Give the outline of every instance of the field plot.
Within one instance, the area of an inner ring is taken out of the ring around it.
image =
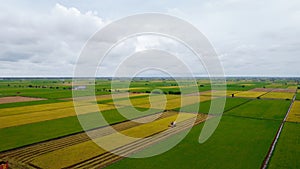
[[[225,115],[231,115],[245,117],[249,117],[263,119],[269,119],[282,120],[287,112],[290,105],[291,101],[283,100],[253,100],[249,102],[231,110],[225,113]]]
[[[122,100],[113,102],[109,102],[108,104],[120,105],[127,106],[133,105],[134,106],[146,104],[150,104],[150,99],[149,97],[145,97],[141,98],[134,98],[129,100],[129,99]],[[154,102],[160,102],[165,100],[166,99],[168,101],[172,99],[180,98],[180,96],[176,95],[151,95],[152,99],[151,101]]]
[[[226,98],[226,101],[224,111],[225,112],[231,109],[247,102],[251,100],[244,98]],[[211,105],[211,100],[210,100],[195,104],[199,104],[199,113],[208,113]],[[190,105],[182,107],[182,110],[186,112],[193,112],[195,107],[195,105]],[[217,99],[213,99],[218,103],[219,101],[223,101],[219,98],[215,98]],[[174,109],[178,111],[181,110],[179,109],[181,108]]]
[[[284,89],[285,88],[276,88],[271,91],[273,92],[282,92],[295,93],[296,91],[296,89],[292,89],[288,88]]]
[[[293,98],[295,94],[294,93],[282,92],[270,92],[266,94],[261,97],[262,98],[278,99],[291,99]]]
[[[31,161],[36,157],[56,150],[64,148],[81,143],[88,141],[90,141],[90,137],[88,137],[86,133],[82,132],[83,133],[80,133],[64,137],[53,140],[48,141],[38,144],[33,145],[26,147],[21,148],[3,153],[0,153],[0,158],[4,158],[10,161],[15,161],[18,163],[27,163]],[[102,127],[104,128],[100,128],[88,131],[89,136],[93,138],[97,138],[114,133],[107,127]],[[142,124],[131,121],[127,121],[125,122],[119,123],[111,126],[115,129],[115,130],[120,131],[128,129]],[[160,119],[161,119],[172,116],[178,114],[175,112],[167,112],[162,114],[159,118]],[[153,115],[142,117],[138,119],[141,120],[153,119]],[[19,167],[14,167],[17,168],[21,168]],[[61,130],[63,129],[59,129],[57,130]]]
[[[39,98],[24,97],[20,96],[13,96],[15,97],[11,96],[13,97],[0,97],[0,104],[10,103],[23,102],[36,101],[41,100],[45,100],[47,99]]]
[[[281,83],[274,83],[272,84],[267,85],[264,87],[271,88],[286,88],[287,86]]]
[[[169,100],[166,101],[168,102],[156,101],[154,102],[150,105],[149,103],[140,105],[137,105],[137,107],[148,108],[162,109],[169,110],[185,106],[194,104],[200,102],[198,101],[202,102],[207,101],[213,99],[209,96],[183,96],[183,98],[177,98]]]
[[[67,135],[82,131],[82,128],[78,121],[77,116],[68,117],[50,120],[33,123],[0,129],[0,133],[1,137],[7,138],[0,140],[0,151],[6,150],[34,143]],[[113,124],[121,122],[127,120],[124,116],[120,115],[116,109],[111,109],[113,110],[108,110],[101,112],[109,124]],[[99,123],[96,118],[100,117],[98,113],[87,113],[89,114],[80,115],[84,120],[89,120],[89,126],[85,126],[89,129],[93,129],[99,127],[105,126],[106,124]],[[157,113],[160,111],[154,109],[148,110],[149,109],[136,108],[142,112],[138,113],[131,113],[129,117],[136,118],[145,116],[149,116]],[[166,113],[162,113],[162,117],[166,117]],[[120,108],[122,112],[122,109],[127,111],[127,108]]]
[[[74,108],[72,107],[69,107],[65,108],[59,109],[40,111],[28,113],[16,114],[12,115],[8,115],[0,117],[0,121],[2,121],[0,125],[0,128],[4,128],[9,127],[21,125],[32,123],[49,120],[72,116],[76,116],[77,115]],[[110,110],[111,109],[115,109],[115,106],[111,105],[102,105],[90,107],[89,105],[87,106],[80,106],[76,108],[81,110],[81,114],[85,114],[89,113],[96,112],[100,109],[100,111]]]
[[[60,109],[66,108],[73,107],[73,102],[69,101],[71,102],[62,102],[58,103],[44,104],[40,105],[24,106],[20,107],[6,108],[1,109],[0,113],[0,117],[4,116],[8,116],[12,115],[21,114],[31,113],[34,112],[51,110]]]
[[[266,94],[266,92],[262,92],[248,91],[241,91],[243,92],[239,92],[234,95],[237,97],[244,97],[255,98],[260,96]]]
[[[107,167],[109,169],[117,169],[125,167],[132,169],[141,169],[139,168],[149,169],[158,168],[163,169],[202,168],[207,168],[211,169],[220,168],[228,168],[233,169],[244,168],[248,169],[259,168],[266,154],[278,127],[280,123],[279,121],[248,119],[243,118],[223,116],[220,124],[215,132],[209,140],[202,144],[198,143],[199,134],[203,125],[195,126],[184,140],[179,143],[178,145],[169,151],[163,154],[149,158],[139,159],[134,159],[126,158]],[[166,143],[163,141],[153,146],[158,149],[164,147]],[[137,154],[142,154],[149,149],[145,149]],[[169,139],[176,139],[176,135],[174,137]]]
[[[106,151],[98,147],[93,141],[87,141],[82,143],[71,146],[48,153],[40,156],[34,159],[31,163],[38,167],[45,168],[61,168],[70,166],[77,163],[82,162],[89,159],[102,154],[106,152]],[[145,124],[125,130],[121,131],[122,134],[137,138],[133,138],[126,140],[120,140],[116,139],[119,135],[118,133],[114,133],[106,136],[95,139],[96,142],[101,142],[102,144],[106,144],[110,146],[110,150],[117,148],[120,146],[124,146],[138,140],[138,139],[143,138],[168,129],[168,125],[177,118],[177,115],[172,116],[157,120],[153,122]],[[181,115],[183,116],[178,120],[178,123],[184,121],[197,116],[196,114],[187,114],[189,113]]]
[[[280,136],[273,155],[272,157],[268,168],[271,169],[275,169],[300,168],[299,157],[300,159],[300,139],[299,135],[300,131],[300,125],[299,123],[295,123],[285,122],[283,130]]]
[[[298,100],[300,100],[300,93],[298,92],[297,91],[296,98]]]
[[[145,97],[149,94],[143,93],[116,93],[114,94],[113,94],[114,99],[118,99],[130,97],[130,98],[135,97],[145,96]],[[101,102],[102,101],[108,101],[108,102],[112,100],[113,98],[112,99],[112,94],[108,94],[104,95],[97,95],[96,98],[96,100]],[[87,96],[83,97],[78,97],[81,98],[87,101],[92,101],[95,97],[93,96]],[[68,98],[66,99],[61,99],[64,100],[73,100],[73,98]]]
[[[272,88],[255,88],[248,91],[259,92],[269,92],[275,89]]]
[[[300,122],[300,101],[295,101],[292,106],[291,111],[290,111],[286,120],[286,121],[293,122]]]
[[[216,91],[209,91],[201,92],[200,95],[207,96],[211,96],[213,94],[216,96],[224,97],[227,96],[232,96],[232,94],[235,94],[241,91],[236,91],[228,90],[224,92],[225,91],[220,91],[214,90]]]

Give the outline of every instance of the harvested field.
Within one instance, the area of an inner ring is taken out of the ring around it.
[[[234,95],[237,97],[244,97],[255,98],[263,95],[267,93],[266,92],[262,92],[248,91],[241,91],[243,92],[239,92]]]
[[[272,92],[274,91],[270,92],[262,96],[261,98],[265,98],[276,99],[291,99],[293,98],[295,93],[279,92]]]
[[[17,96],[13,96],[11,97],[0,97],[0,104],[10,103],[23,102],[36,101],[43,100],[47,100],[43,98],[37,98],[27,97]]]
[[[300,101],[294,101],[293,105],[292,106],[291,111],[290,111],[286,120],[286,121],[293,122],[300,122]]]
[[[31,161],[36,157],[41,155],[47,153],[63,148],[77,144],[85,142],[90,140],[90,138],[88,135],[94,138],[98,138],[107,135],[112,134],[111,130],[108,129],[108,127],[104,127],[102,128],[101,128],[89,131],[87,136],[87,134],[85,133],[81,133],[49,141],[43,142],[45,143],[36,144],[22,148],[10,151],[0,154],[0,158],[4,158],[11,160],[17,161],[20,163],[27,163]],[[128,129],[142,124],[131,121],[128,121],[126,122],[125,122],[113,125],[112,126],[115,130],[120,131]],[[165,112],[157,119],[160,119],[176,115],[178,113],[176,112]],[[147,121],[147,119],[153,119],[153,116],[156,116],[156,114],[152,115],[150,115],[145,117],[137,118],[140,120]]]
[[[106,157],[107,156],[117,158],[121,158],[121,157],[108,153],[104,150],[98,147],[93,141],[87,141],[82,143],[71,146],[48,153],[37,157],[33,159],[30,163],[36,166],[43,168],[60,168],[72,166],[72,168],[79,165],[80,166],[82,162],[90,165],[88,166],[100,168],[99,166],[103,165],[102,156]],[[145,147],[145,143],[140,139],[165,130],[168,128],[168,124],[175,119],[177,115],[171,116],[161,119],[155,121],[150,123],[144,124],[121,131],[122,134],[134,136],[139,138],[134,139],[122,140],[122,142],[117,142],[117,147],[111,145],[111,149],[117,150],[120,148],[128,147],[129,150],[135,149],[136,151]],[[181,120],[178,120],[178,126],[172,130],[168,131],[174,133],[174,134],[182,130],[187,125],[183,122],[189,119],[195,117],[196,114],[183,114]],[[114,139],[119,135],[115,133],[116,134],[111,134],[95,139],[96,143],[98,141],[102,143],[105,142],[112,144],[111,140],[118,141]],[[201,122],[206,119],[207,116],[201,114],[196,121]],[[155,139],[148,143],[147,144],[153,143],[159,139],[154,136]],[[94,157],[100,157],[100,160],[95,160]],[[105,157],[106,161],[112,160],[112,158],[106,158]],[[91,162],[98,163],[98,165],[90,164]],[[137,142],[141,142],[137,147]],[[185,125],[180,126],[184,123]],[[126,153],[127,151],[123,152]]]

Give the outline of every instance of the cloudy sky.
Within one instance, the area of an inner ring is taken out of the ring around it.
[[[2,1],[0,8],[0,77],[33,76],[72,76],[74,67],[84,45],[91,36],[106,25],[125,16],[148,12],[156,12],[173,15],[183,19],[197,27],[209,40],[214,47],[224,68],[224,74],[234,76],[300,76],[300,0],[261,0],[257,1],[249,0],[191,0],[187,1],[161,0],[153,1],[125,0],[65,0],[59,1],[51,0],[45,1],[23,0]],[[185,54],[184,50],[168,40],[152,37],[138,37],[123,43],[121,47],[112,52],[113,55],[124,55],[125,51],[137,51],[150,48],[161,48],[170,50],[175,53]],[[109,67],[98,75],[109,76]],[[186,53],[185,59],[189,60],[189,55]]]

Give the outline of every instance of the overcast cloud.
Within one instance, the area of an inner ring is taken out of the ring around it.
[[[263,0],[259,1],[239,0],[173,1],[151,1],[143,3],[139,1],[111,1],[105,0],[97,2],[90,0],[85,1],[73,0],[39,2],[31,0],[23,1],[12,0],[0,7],[0,76],[72,76],[74,66],[82,48],[86,42],[93,34],[111,21],[133,14],[147,12],[158,12],[170,14],[185,19],[198,28],[211,42],[215,48],[223,65],[226,75],[287,76],[299,76],[300,68],[300,18],[300,0]],[[123,43],[110,56],[114,64],[113,56],[120,55],[143,49],[156,48],[166,49],[188,59],[190,54],[179,45],[171,41],[149,37],[143,38],[139,37]],[[103,70],[99,75],[109,76],[109,71],[113,65],[104,65]]]

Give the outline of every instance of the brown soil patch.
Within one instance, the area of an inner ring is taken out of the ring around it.
[[[27,97],[17,96],[13,96],[11,97],[4,97],[0,98],[0,104],[10,103],[23,102],[35,101],[42,100],[47,100],[43,98],[35,98]]]

